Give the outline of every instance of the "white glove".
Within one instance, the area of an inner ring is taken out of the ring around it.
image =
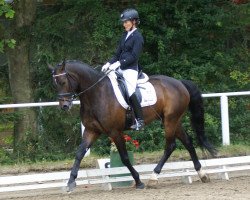
[[[110,66],[110,63],[108,61],[104,66],[103,64],[101,71],[105,72],[106,71],[107,71]]]
[[[120,62],[118,61],[114,63],[109,66],[109,68],[110,70],[114,70],[121,66]]]

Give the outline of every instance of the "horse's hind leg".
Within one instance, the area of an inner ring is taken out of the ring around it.
[[[198,174],[202,182],[208,182],[210,181],[209,176],[204,172],[206,171],[202,170],[201,165],[198,159],[198,157],[196,153],[195,149],[192,142],[192,138],[188,136],[181,126],[180,124],[177,128],[176,132],[176,136],[182,143],[188,151],[194,164],[194,167]]]
[[[117,148],[120,155],[121,160],[123,163],[129,170],[131,174],[134,179],[136,184],[136,188],[139,189],[143,189],[145,187],[144,183],[142,183],[139,177],[139,173],[135,170],[131,163],[129,159],[128,154],[126,147],[125,141],[122,135],[117,133],[116,135],[115,133],[115,137],[112,137],[113,140],[116,145]]]
[[[158,177],[157,177],[160,173],[165,163],[172,153],[176,148],[175,135],[175,130],[177,122],[174,120],[165,120],[164,125],[165,129],[166,147],[164,153],[164,154],[159,162],[155,168],[152,175],[151,176],[148,183],[148,186],[152,186],[157,184],[158,182]]]

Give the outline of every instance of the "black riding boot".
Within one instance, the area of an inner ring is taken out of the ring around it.
[[[144,128],[144,124],[145,126],[143,115],[141,106],[135,93],[134,93],[130,96],[129,101],[130,99],[130,103],[134,111],[135,116],[136,120],[135,124],[131,126],[132,129],[139,130],[143,130]]]

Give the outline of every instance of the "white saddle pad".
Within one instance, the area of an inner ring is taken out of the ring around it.
[[[138,86],[142,96],[141,106],[144,107],[154,105],[157,101],[156,93],[154,88],[152,84],[149,82],[145,82],[147,83],[139,83]],[[123,106],[126,110],[129,106],[124,99],[124,98],[119,88],[118,83],[116,79],[117,78],[115,72],[113,71],[108,74],[108,76],[109,78],[113,87],[114,92],[116,97],[118,101],[121,104],[122,108]]]

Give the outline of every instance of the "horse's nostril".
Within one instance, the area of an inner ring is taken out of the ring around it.
[[[65,105],[63,105],[62,108],[62,110],[68,110],[69,108],[69,106]]]

